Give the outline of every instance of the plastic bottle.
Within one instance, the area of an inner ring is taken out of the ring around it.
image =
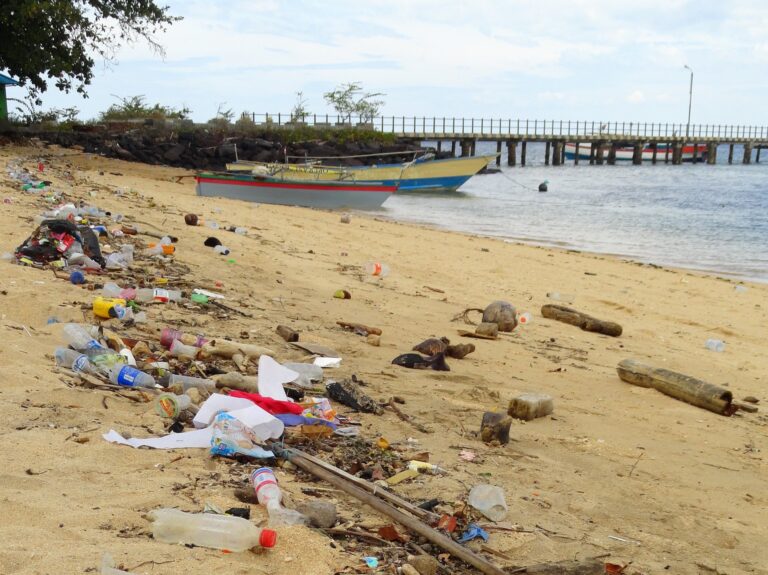
[[[202,347],[207,341],[204,337],[197,335],[187,334],[169,327],[165,327],[161,333],[160,342],[163,347],[170,348],[170,347],[174,340],[178,340],[187,345],[191,345],[197,347]]]
[[[94,369],[86,355],[71,349],[62,347],[58,347],[54,354],[57,365],[66,367],[70,369],[74,372],[95,373],[96,370]]]
[[[308,521],[306,517],[297,511],[287,509],[281,506],[282,494],[273,471],[269,468],[264,467],[254,470],[251,475],[250,479],[255,491],[259,504],[264,505],[267,509],[269,517],[269,525],[274,526],[306,524]]]
[[[276,542],[277,536],[275,531],[268,529],[259,529],[249,521],[239,517],[209,513],[187,513],[176,509],[164,508],[150,512],[149,516],[153,521],[153,536],[155,540],[172,544],[193,545],[236,552],[241,552],[256,547],[273,548]]]
[[[390,270],[387,264],[382,263],[378,262],[369,261],[364,264],[364,269],[367,274],[376,277],[385,277],[389,274]]]
[[[95,316],[104,319],[109,319],[115,316],[113,311],[112,311],[115,306],[125,306],[126,302],[124,299],[112,298],[96,297],[93,302],[92,309]]]
[[[180,290],[168,290],[160,288],[141,288],[136,291],[135,300],[139,303],[146,303],[152,301],[168,302],[171,301],[176,302],[180,301],[182,295]]]
[[[155,387],[155,379],[151,376],[129,365],[114,365],[109,371],[109,379],[114,384],[130,387]]]
[[[246,235],[247,233],[247,228],[243,227],[235,227],[234,229],[234,233],[241,235]]]
[[[716,352],[724,352],[726,343],[721,340],[717,339],[710,339],[706,339],[705,346],[708,350]]]
[[[230,253],[230,249],[225,246],[221,245],[218,245],[214,247],[215,254],[216,253],[220,255],[227,255]]]
[[[529,312],[523,312],[525,313],[521,313],[518,317],[518,322],[521,326],[526,325],[531,323],[533,318],[532,314]]]
[[[102,296],[105,298],[120,298],[122,290],[119,285],[113,282],[107,282],[104,286],[102,290]]]
[[[216,390],[216,384],[213,380],[174,374],[170,374],[168,381],[169,388],[171,386],[181,385],[183,390],[185,393],[190,389],[194,388],[211,392]]]
[[[446,473],[446,470],[434,464],[426,462],[416,460],[412,460],[408,462],[407,469],[422,472],[426,472],[432,474],[439,474]]]
[[[69,346],[78,351],[84,352],[87,350],[92,350],[107,351],[107,349],[91,336],[89,332],[83,327],[77,324],[72,323],[64,324],[63,331],[64,340]]]
[[[481,484],[473,487],[470,492],[468,498],[469,505],[476,509],[482,514],[492,521],[497,522],[503,520],[506,515],[508,510],[504,495],[504,491],[499,487],[486,484]]]
[[[163,393],[156,398],[155,403],[155,409],[159,416],[173,419],[177,419],[183,410],[189,408],[192,404],[191,398],[187,395],[177,395],[170,393]]]
[[[178,340],[174,340],[171,345],[169,350],[171,355],[175,357],[190,357],[195,358],[201,349],[194,346],[187,345]]]
[[[548,292],[546,295],[548,298],[557,301],[562,301],[566,303],[572,303],[577,297],[573,294],[564,293],[556,292]]]

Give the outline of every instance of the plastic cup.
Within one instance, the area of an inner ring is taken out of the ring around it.
[[[162,417],[174,419],[178,418],[181,412],[186,409],[191,405],[191,398],[186,395],[178,395],[167,393],[163,393],[156,398],[155,405],[156,412]]]

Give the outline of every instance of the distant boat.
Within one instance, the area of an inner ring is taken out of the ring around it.
[[[330,166],[318,164],[289,164],[245,162],[227,163],[227,170],[234,172],[251,172],[276,178],[284,178],[292,180],[313,181],[343,180],[360,183],[375,182],[398,187],[398,193],[411,192],[453,192],[488,165],[497,155],[454,158],[439,160],[428,160],[420,158],[413,161],[399,164],[382,164],[369,166],[349,167]]]
[[[344,208],[365,210],[379,208],[397,189],[397,185],[386,185],[380,182],[311,181],[290,180],[239,173],[220,173],[204,172],[196,175],[197,195],[208,197],[220,197],[264,203],[331,209]]]
[[[616,161],[633,161],[634,151],[632,146],[622,146],[616,148]],[[669,158],[671,162],[673,150],[672,147],[665,144],[657,144],[657,162],[663,162],[669,147]],[[682,161],[688,162],[693,161],[695,150],[693,145],[686,145],[682,147]],[[579,160],[585,159],[588,160],[590,156],[591,143],[579,143]],[[566,159],[573,160],[576,154],[576,143],[565,143],[565,155]],[[653,149],[649,144],[645,144],[642,151],[642,161],[651,161],[653,157]],[[698,145],[698,161],[704,161],[706,158],[706,145]],[[608,153],[608,148],[605,149],[604,159],[607,159]]]

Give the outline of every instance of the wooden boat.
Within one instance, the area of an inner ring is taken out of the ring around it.
[[[632,146],[622,146],[616,148],[616,161],[632,161],[634,156],[634,150]],[[672,147],[665,144],[657,144],[657,162],[663,162],[669,146],[669,159],[671,162],[673,150]],[[682,148],[682,161],[687,162],[692,162],[696,151],[694,145],[684,145]],[[589,160],[591,143],[579,143],[579,160]],[[573,160],[576,154],[576,149],[577,143],[565,143],[565,155],[566,159]],[[642,161],[652,161],[653,155],[653,148],[648,144],[644,144],[642,152]],[[704,161],[706,158],[706,146],[698,145],[698,161]],[[606,147],[603,159],[607,159],[608,153],[608,148]]]
[[[203,172],[196,175],[197,195],[208,197],[222,197],[263,203],[310,207],[329,209],[345,208],[365,210],[379,208],[397,189],[397,185],[386,185],[380,182],[316,181],[304,181],[260,176],[252,174]]]
[[[240,172],[245,171],[293,180],[312,181],[345,180],[359,183],[374,182],[398,186],[398,193],[411,192],[453,192],[495,159],[496,155],[429,160],[420,159],[400,164],[384,164],[355,167],[343,167],[314,164],[263,164],[252,162],[238,162],[226,165],[228,170]]]

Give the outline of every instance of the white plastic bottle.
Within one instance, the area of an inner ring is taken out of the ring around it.
[[[561,301],[567,303],[573,303],[577,297],[573,294],[563,293],[557,292],[547,292],[547,297],[555,301]]]
[[[276,544],[277,533],[270,529],[259,529],[249,521],[239,517],[209,513],[188,513],[175,509],[163,508],[152,511],[149,515],[153,522],[153,538],[163,543],[193,545],[236,552],[242,552],[255,547],[272,548]]]
[[[518,315],[518,323],[522,326],[527,325],[531,323],[533,318],[532,314],[529,312],[524,312]]]
[[[95,373],[96,370],[94,369],[86,355],[74,350],[68,348],[60,347],[55,350],[55,359],[57,365],[66,367],[70,369],[74,372]]]
[[[182,294],[180,290],[169,290],[161,288],[141,288],[136,291],[135,300],[139,303],[147,303],[151,301],[169,302],[170,301],[177,302],[181,300]]]
[[[390,269],[388,265],[384,263],[379,262],[369,261],[364,264],[364,269],[367,275],[384,278],[389,275]]]
[[[155,387],[155,379],[151,376],[129,365],[115,364],[109,371],[109,380],[114,384],[129,387]]]
[[[229,255],[230,253],[230,249],[223,245],[218,245],[214,247],[215,254],[216,253],[220,255]]]
[[[216,384],[214,380],[175,374],[170,374],[168,386],[181,385],[183,390],[185,393],[190,389],[194,388],[211,392],[216,391]]]
[[[259,504],[263,505],[267,508],[270,526],[299,525],[308,523],[308,519],[300,513],[294,510],[290,510],[281,506],[282,494],[273,471],[269,468],[264,467],[257,469],[252,473],[250,478],[256,494]]]

